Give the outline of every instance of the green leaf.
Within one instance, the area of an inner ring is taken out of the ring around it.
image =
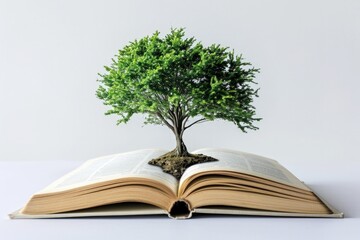
[[[112,60],[110,66],[104,66],[105,73],[99,73],[99,86],[95,95],[111,108],[105,113],[119,115],[118,124],[127,123],[134,114],[146,114],[145,124],[165,124],[164,120],[160,118],[159,114],[169,123],[174,123],[173,116],[169,113],[182,114],[182,117],[201,117],[211,121],[217,119],[221,119],[232,122],[241,130],[245,132],[248,129],[257,130],[253,123],[261,119],[255,116],[255,108],[252,104],[254,98],[258,96],[258,89],[253,88],[256,83],[254,79],[259,70],[255,68],[249,63],[244,61],[242,55],[235,55],[235,51],[217,44],[213,44],[207,47],[193,37],[186,39],[184,28],[174,28],[162,38],[158,30],[153,34],[131,42],[118,51]]]

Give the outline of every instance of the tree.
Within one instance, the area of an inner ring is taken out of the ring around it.
[[[197,124],[217,119],[221,119],[232,122],[245,133],[247,129],[257,130],[253,123],[261,119],[255,117],[255,109],[252,104],[253,98],[257,96],[258,89],[253,89],[255,75],[259,70],[252,67],[250,63],[244,62],[242,56],[238,56],[227,48],[216,44],[205,47],[193,37],[186,39],[184,29],[172,29],[170,33],[161,38],[159,32],[155,32],[152,36],[147,36],[141,39],[131,42],[118,52],[110,66],[105,66],[106,74],[99,74],[100,85],[97,91],[97,95],[104,103],[112,108],[104,114],[119,114],[118,124],[128,122],[134,114],[147,114],[145,123],[166,125],[174,134],[176,141],[176,147],[172,153],[178,156],[189,156],[183,137],[185,131]]]

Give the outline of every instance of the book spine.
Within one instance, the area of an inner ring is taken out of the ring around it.
[[[192,217],[193,210],[191,208],[189,203],[184,199],[180,199],[176,201],[172,204],[172,205],[169,212],[168,211],[168,216],[173,219],[188,219]]]

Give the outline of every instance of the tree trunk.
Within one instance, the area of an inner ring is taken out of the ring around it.
[[[176,155],[181,156],[188,156],[189,154],[185,145],[183,141],[182,137],[176,134],[175,133],[176,137],[176,149],[174,151]]]
[[[176,148],[170,153],[179,156],[183,156],[181,157],[190,156],[184,143],[182,138],[185,130],[185,124],[189,117],[187,116],[182,115],[183,109],[179,106],[175,106],[177,107],[172,107],[169,111],[170,119],[169,119],[172,124],[166,121],[166,120],[159,111],[158,116],[163,123],[171,129],[175,136],[176,140]]]

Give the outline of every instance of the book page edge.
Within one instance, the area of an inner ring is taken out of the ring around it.
[[[220,208],[222,207],[211,208],[203,207],[194,209],[192,213],[209,214],[237,215],[258,216],[281,217],[301,217],[308,218],[306,217],[313,218],[344,218],[344,213],[340,211],[334,207],[326,201],[318,194],[311,190],[322,202],[322,203],[333,212],[329,214],[313,214],[295,213],[277,212],[257,210],[243,209],[235,207],[231,208],[232,207],[228,207]],[[307,188],[311,189],[308,185]]]

